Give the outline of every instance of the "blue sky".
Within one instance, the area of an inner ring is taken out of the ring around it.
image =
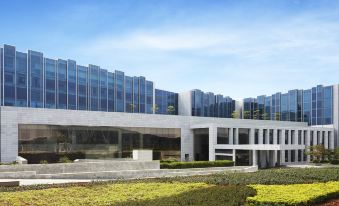
[[[339,83],[339,1],[331,0],[258,0],[254,1],[236,0],[229,1],[207,0],[122,0],[96,1],[70,0],[64,1],[13,0],[9,1],[0,1],[1,19],[0,42],[17,46],[17,50],[24,51],[31,49],[44,52],[45,57],[75,59],[80,65],[95,64],[112,71],[118,69],[131,76],[144,76],[148,79],[154,81],[157,88],[178,92],[196,88],[237,98],[252,97],[263,94],[271,94],[279,91],[284,92],[295,88],[306,89],[319,84],[327,85]]]

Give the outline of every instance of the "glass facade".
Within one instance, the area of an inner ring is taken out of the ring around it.
[[[115,78],[114,73],[108,72],[108,77],[107,84],[108,90],[108,94],[107,99],[108,97],[108,112],[113,112],[114,110],[114,102],[115,98],[114,100],[115,94],[115,89],[114,85],[115,87],[114,81],[115,83]]]
[[[153,82],[149,81],[146,81],[146,113],[150,114],[153,113],[153,99],[154,97],[153,92],[154,94]],[[173,104],[176,105],[178,104],[177,101]],[[178,110],[177,108],[176,110]]]
[[[180,159],[180,129],[170,128],[172,129],[162,128],[144,128],[140,127],[136,128],[128,127],[94,127],[72,126],[36,125],[19,125],[19,155],[27,159],[29,163],[38,163],[42,160],[46,160],[49,162],[57,162],[61,156],[67,156],[72,159],[85,158],[89,159],[96,158],[131,158],[133,149],[153,149],[153,159],[159,160],[171,158]]]
[[[107,70],[101,69],[100,70],[100,111],[108,111],[107,105],[108,103],[108,95],[107,97],[108,91],[108,74]]]
[[[282,94],[280,93],[273,94],[272,96],[266,96],[264,100],[264,97],[265,96],[258,96],[257,99],[249,98],[244,99],[243,111],[248,113],[250,118],[253,119],[252,113],[256,113],[256,110],[259,110],[259,114],[263,107],[264,109],[263,119],[268,119],[286,121],[306,122],[310,125],[327,125],[333,123],[333,86],[328,86],[324,87],[321,85],[317,86],[307,90],[291,90],[287,93]],[[252,102],[257,102],[257,106],[252,106]],[[263,100],[265,105],[262,105]]]
[[[16,61],[15,54],[16,56],[16,51],[15,47],[7,45],[4,45],[4,53],[3,62],[4,60],[3,67],[3,76],[4,74],[3,82],[4,88],[3,92],[4,104],[6,106],[15,106],[15,96],[16,91],[15,80],[15,65]]]
[[[67,108],[70,109],[74,110],[77,109],[77,75],[76,62],[72,60],[68,60],[67,63],[68,72],[67,87],[67,104],[68,104]]]
[[[67,109],[67,61],[59,59],[57,62],[57,108],[62,109]]]
[[[154,109],[156,114],[162,114],[177,115],[178,113],[178,94],[176,93],[171,92],[163,90],[155,89],[155,105]]]
[[[45,108],[56,108],[56,75],[57,61],[55,60],[45,58],[45,102]]]
[[[28,102],[30,107],[41,108],[43,107],[43,54],[39,52],[29,50],[28,53],[28,66],[29,76],[28,89],[29,97]]]
[[[136,106],[133,102],[133,78],[128,76],[126,76],[125,79],[125,104],[126,112],[127,112],[131,113],[135,111],[134,110]]]
[[[223,95],[215,95],[211,92],[205,93],[200,90],[196,89],[191,91],[191,98],[192,104],[191,102],[192,110],[192,116],[213,117],[230,118],[235,109],[235,102],[232,98],[228,97],[224,97]]]
[[[14,105],[21,107],[26,107],[27,105],[27,54],[20,52],[16,52],[16,104]]]
[[[123,112],[125,111],[124,98],[124,83],[125,77],[124,72],[119,71],[115,71],[115,81],[116,87],[115,85],[116,91],[116,107],[115,111],[118,112]]]
[[[97,66],[93,65],[89,65],[89,107],[91,111],[98,111],[99,109],[99,72],[100,68]]]

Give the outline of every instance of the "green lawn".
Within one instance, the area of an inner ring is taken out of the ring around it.
[[[194,205],[198,206],[209,205],[217,206],[222,205],[232,206],[233,205],[245,205],[247,197],[254,205],[260,205],[265,201],[270,203],[267,205],[273,205],[272,200],[283,199],[288,201],[301,199],[305,197],[318,200],[330,197],[339,197],[338,193],[332,191],[330,188],[339,188],[339,168],[315,169],[275,169],[263,170],[253,173],[229,173],[214,175],[188,177],[166,178],[162,178],[142,180],[132,180],[109,182],[101,182],[74,184],[29,186],[14,188],[0,188],[0,205],[114,205],[135,206],[152,205],[156,206],[161,205]],[[308,185],[299,185],[297,184],[316,183],[314,189],[310,189]],[[283,205],[279,200],[275,205]],[[325,182],[336,181],[336,183],[327,183]],[[308,188],[303,191],[303,187]]]

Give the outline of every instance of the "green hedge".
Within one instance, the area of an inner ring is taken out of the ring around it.
[[[317,203],[321,203],[329,199],[335,198],[339,196],[339,182],[329,182],[325,183],[302,184],[282,185],[249,185],[258,192],[257,193],[256,196],[247,198],[248,205],[259,206],[269,205],[272,206],[278,206],[282,205],[287,206],[298,206],[313,205]]]
[[[334,159],[330,161],[331,164],[338,165],[339,163],[339,159]]]
[[[197,168],[216,167],[227,167],[235,165],[233,161],[225,160],[219,160],[217,161],[202,161],[184,162],[161,162],[160,164],[160,168],[163,169],[176,169],[193,168]]]

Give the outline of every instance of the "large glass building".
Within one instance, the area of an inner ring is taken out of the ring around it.
[[[232,114],[235,110],[235,102],[232,98],[228,97],[224,97],[223,95],[214,95],[214,93],[210,92],[205,93],[200,90],[196,89],[191,91],[191,115],[193,116],[208,117],[212,117],[231,118]]]
[[[246,98],[241,101],[236,101],[230,97],[194,89],[190,91],[178,93],[155,88],[155,84],[142,76],[128,76],[123,71],[111,70],[92,64],[85,66],[80,65],[74,60],[56,59],[46,58],[42,52],[29,50],[25,52],[16,51],[14,46],[4,45],[0,50],[0,162],[13,162],[19,155],[28,159],[29,163],[38,163],[42,160],[56,162],[60,157],[65,155],[71,158],[131,158],[133,149],[153,149],[153,159],[173,158],[184,161],[199,160],[232,159],[239,163],[266,165],[272,165],[311,160],[302,154],[308,145],[323,144],[327,148],[336,148],[339,144],[338,132],[339,126],[339,85],[319,86],[304,90],[295,89],[284,93],[278,92],[272,95],[262,95],[255,98]],[[273,121],[255,121],[253,120],[275,120]]]
[[[333,100],[333,86],[325,86],[319,85],[307,90],[291,90],[286,93],[277,93],[270,96],[259,96],[256,98],[247,98],[243,100],[243,117],[246,119],[256,119],[275,120],[299,122],[306,122],[310,125],[328,125],[333,124]]]
[[[15,46],[5,45],[1,49],[1,106],[10,106],[61,109],[80,110],[116,112],[141,113],[154,113],[154,98],[157,94],[161,95],[161,101],[157,102],[159,109],[158,114],[168,114],[167,109],[168,106],[173,106],[174,114],[178,114],[178,94],[176,93],[159,90],[154,91],[154,85],[152,81],[148,81],[145,77],[131,77],[120,71],[111,72],[96,65],[81,66],[76,64],[76,61],[72,60],[52,59],[44,57],[43,53],[30,50],[26,53],[16,51]]]

